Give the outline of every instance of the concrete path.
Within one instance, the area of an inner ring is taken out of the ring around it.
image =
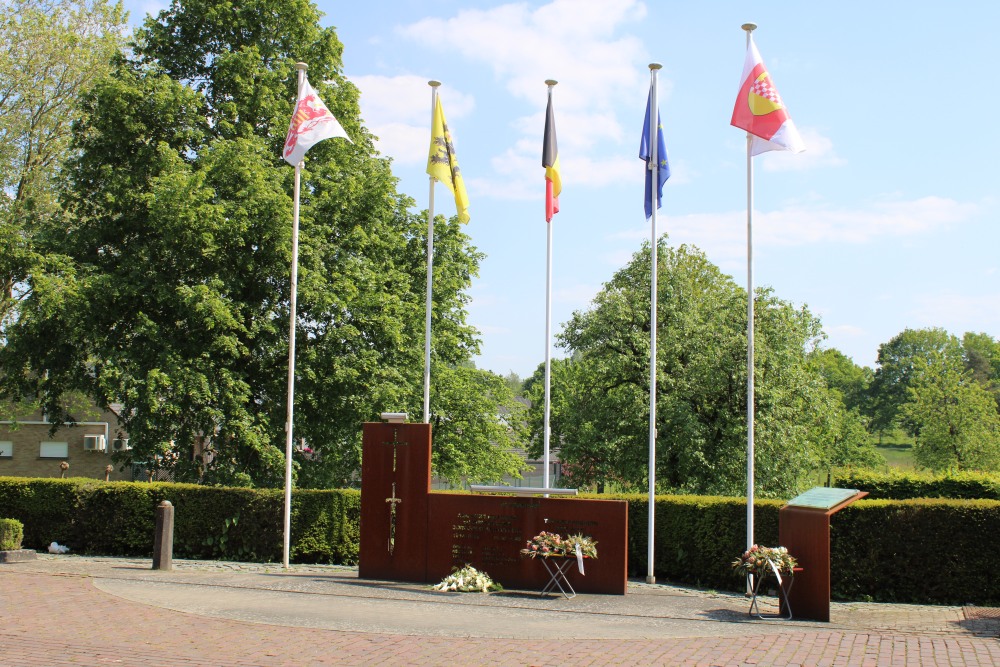
[[[832,604],[831,623],[751,619],[744,596],[630,582],[628,596],[581,595],[572,600],[518,590],[492,595],[439,593],[426,586],[359,580],[355,569],[331,566],[293,566],[288,572],[277,566],[175,560],[173,571],[151,571],[149,560],[40,555],[36,561],[0,565],[0,665],[469,665],[1000,665],[1000,613],[992,609],[884,604]],[[763,611],[776,613],[772,599]]]

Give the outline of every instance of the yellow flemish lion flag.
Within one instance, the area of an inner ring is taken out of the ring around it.
[[[448,187],[454,195],[458,217],[462,223],[466,223],[471,219],[468,212],[469,202],[464,182],[458,163],[453,142],[447,125],[439,96],[436,101],[433,115],[431,139],[427,168],[427,174]]]

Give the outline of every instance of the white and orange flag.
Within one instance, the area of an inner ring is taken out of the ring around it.
[[[348,135],[311,86],[306,78],[304,78],[295,109],[290,124],[283,152],[284,159],[293,166],[299,165],[306,152],[315,144],[325,139],[337,137],[342,137],[350,141]]]
[[[797,153],[805,150],[805,146],[798,131],[788,113],[751,37],[748,47],[739,91],[731,121],[731,125],[749,132],[753,137],[751,148],[751,156],[774,150],[787,150]]]

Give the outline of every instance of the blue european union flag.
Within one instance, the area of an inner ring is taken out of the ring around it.
[[[646,217],[649,218],[652,214],[652,167],[650,163],[652,158],[650,125],[652,94],[652,88],[647,103],[640,147],[639,157],[647,163],[645,178],[645,194],[644,205]],[[661,207],[663,185],[670,176],[670,168],[658,108],[656,114],[657,140],[656,155],[659,166],[658,175],[657,198],[657,210]]]

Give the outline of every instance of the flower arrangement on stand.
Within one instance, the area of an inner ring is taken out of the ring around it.
[[[771,566],[773,565],[780,575],[792,575],[798,564],[785,547],[765,547],[754,544],[731,564],[737,573],[743,575],[749,575],[762,576],[772,571]]]
[[[487,573],[478,571],[472,566],[468,564],[461,569],[453,568],[452,574],[446,577],[438,584],[433,587],[433,590],[463,592],[480,592],[485,593],[504,590],[501,585],[493,581]]]
[[[597,558],[597,542],[588,536],[584,536],[580,534],[568,536],[564,539],[560,534],[543,531],[526,542],[526,547],[522,549],[520,553],[531,558],[541,557],[545,558],[552,557],[576,557],[577,547],[584,558]]]

